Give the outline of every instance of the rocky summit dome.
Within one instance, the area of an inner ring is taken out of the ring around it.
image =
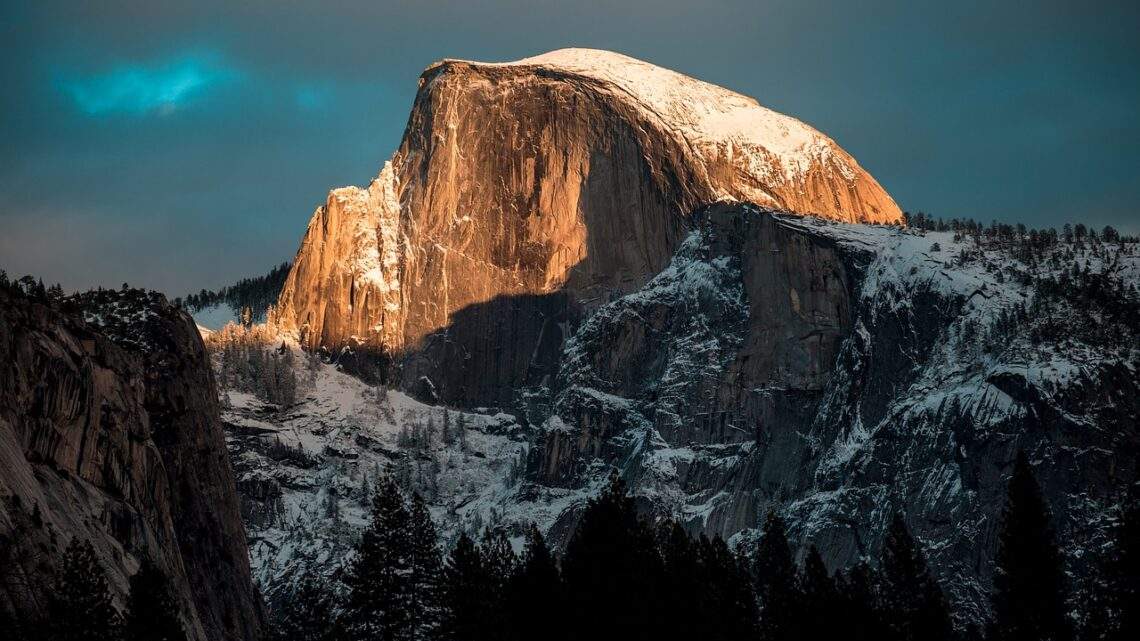
[[[620,54],[586,49],[565,49],[507,64],[444,60],[424,71],[401,145],[369,188],[337,188],[315,213],[279,302],[282,322],[311,346],[361,345],[404,361],[401,374],[433,379],[438,358],[422,355],[436,343],[465,349],[473,358],[487,350],[487,378],[506,386],[554,366],[534,364],[570,325],[535,326],[518,319],[533,335],[504,326],[502,305],[511,305],[511,319],[522,313],[570,322],[611,297],[637,289],[664,268],[693,224],[691,213],[713,202],[744,201],[783,211],[848,222],[891,223],[901,220],[899,208],[871,176],[829,138],[803,123],[760,106],[751,98]]]
[[[830,138],[803,122],[764,107],[752,98],[616,52],[570,47],[509,63],[485,63],[448,59],[428,69],[456,63],[480,66],[546,71],[584,77],[609,88],[613,98],[637,107],[644,118],[658,122],[665,132],[678,136],[709,165],[726,162],[738,170],[717,185],[728,199],[746,200],[796,213],[812,214],[848,222],[895,223],[901,220],[901,210],[875,180]]]

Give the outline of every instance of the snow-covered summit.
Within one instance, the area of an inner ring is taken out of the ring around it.
[[[449,60],[443,62],[461,62],[478,66],[501,67],[536,67],[578,75],[614,86],[683,136],[695,147],[729,145],[746,154],[764,149],[778,160],[769,176],[789,183],[801,177],[820,160],[834,159],[836,167],[847,180],[853,180],[859,172],[857,162],[828,137],[805,123],[761,106],[755,99],[707,82],[615,52],[585,48],[565,48],[511,62],[495,63]]]

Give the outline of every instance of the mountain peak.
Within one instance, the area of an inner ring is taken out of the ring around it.
[[[432,380],[455,402],[498,399],[517,383],[552,375],[561,328],[518,337],[501,319],[525,311],[569,326],[606,300],[639,287],[665,267],[693,224],[692,213],[713,202],[740,201],[800,215],[811,214],[843,222],[893,223],[902,219],[899,208],[882,187],[834,142],[808,125],[760,106],[754,99],[621,54],[587,49],[563,49],[514,62],[496,64],[447,59],[425,70],[401,145],[370,187],[335,190],[315,214],[278,303],[285,328],[296,329],[307,347],[363,346],[396,363],[405,381]],[[468,378],[480,384],[461,384],[435,366],[448,359],[429,350],[459,348],[490,369]],[[499,342],[509,343],[511,349],[495,351]]]
[[[432,66],[429,71],[445,65],[461,65],[485,69],[543,70],[588,79],[609,91],[615,98],[635,106],[644,117],[661,122],[666,130],[684,138],[687,145],[708,155],[735,157],[746,161],[748,173],[776,186],[791,186],[805,180],[813,168],[824,164],[850,185],[870,178],[852,157],[827,136],[801,121],[762,106],[756,99],[620,53],[590,48],[565,48],[511,62],[490,63],[450,59]],[[902,212],[876,182],[874,186],[880,193],[880,211],[863,213],[797,209],[775,199],[763,188],[741,194],[724,194],[732,199],[750,200],[784,209],[859,222],[898,222]]]

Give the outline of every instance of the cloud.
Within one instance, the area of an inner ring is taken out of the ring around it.
[[[93,116],[113,114],[140,115],[166,115],[175,111],[223,83],[235,79],[240,73],[226,65],[221,56],[216,54],[184,54],[171,59],[145,62],[118,63],[108,69],[85,73],[70,71],[55,72],[55,85],[83,113]]]

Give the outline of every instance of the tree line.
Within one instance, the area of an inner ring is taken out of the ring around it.
[[[797,565],[781,517],[769,512],[756,545],[733,551],[720,537],[693,536],[671,519],[652,525],[639,517],[634,501],[616,475],[601,494],[589,502],[561,558],[557,557],[535,526],[527,532],[519,555],[503,532],[485,531],[478,542],[464,532],[445,557],[426,505],[417,493],[407,499],[390,476],[379,483],[371,505],[371,522],[362,535],[355,557],[336,582],[305,576],[294,593],[276,610],[276,638],[309,641],[420,640],[509,641],[540,638],[556,641],[595,638],[656,639],[753,639],[771,641],[841,638],[914,641],[984,638],[996,641],[1068,640],[1083,639],[1125,639],[1137,632],[1137,543],[1140,539],[1140,503],[1134,493],[1121,517],[1115,548],[1099,574],[1098,587],[1077,623],[1069,617],[1067,580],[1049,519],[1049,509],[1024,456],[1015,463],[1002,523],[991,602],[992,618],[985,629],[955,630],[942,588],[927,566],[924,551],[899,513],[891,520],[877,565],[864,562],[831,574],[814,545]]]
[[[781,517],[770,511],[757,543],[732,550],[720,537],[692,536],[674,520],[651,524],[642,518],[618,476],[587,505],[560,559],[532,525],[518,555],[504,531],[485,530],[478,542],[464,532],[445,556],[425,501],[416,493],[407,498],[389,475],[381,480],[371,499],[370,520],[347,567],[333,580],[306,575],[274,613],[270,639],[296,641],[513,641],[538,638],[561,641],[593,638],[786,641],[836,638],[890,641],[930,641],[983,638],[992,641],[1134,640],[1140,630],[1140,495],[1134,486],[1118,516],[1114,543],[1097,570],[1095,587],[1075,617],[1069,615],[1067,578],[1051,525],[1048,506],[1024,455],[1014,465],[1001,525],[991,600],[991,618],[984,629],[955,630],[941,586],[928,568],[922,546],[910,533],[902,514],[892,518],[876,565],[864,561],[831,574],[814,545],[797,565]],[[67,547],[42,620],[19,626],[0,608],[0,627],[14,641],[176,641],[185,639],[183,622],[166,576],[147,561],[132,578],[124,609],[116,609],[100,562],[91,545],[75,540]]]
[[[231,285],[215,290],[202,290],[174,300],[175,304],[194,311],[212,307],[225,303],[235,310],[242,310],[248,307],[254,318],[264,318],[267,309],[276,302],[291,269],[291,262],[284,262],[274,267],[265,275],[242,279]]]
[[[926,231],[955,232],[958,239],[965,236],[998,241],[1033,241],[1045,243],[1054,243],[1061,241],[1068,243],[1081,243],[1085,242],[1134,243],[1139,240],[1134,236],[1123,235],[1109,224],[1099,230],[1081,223],[1065,223],[1060,231],[1054,228],[1032,229],[1021,223],[1012,224],[993,221],[988,225],[971,218],[956,218],[945,220],[920,211],[916,213],[903,212],[905,226]]]

